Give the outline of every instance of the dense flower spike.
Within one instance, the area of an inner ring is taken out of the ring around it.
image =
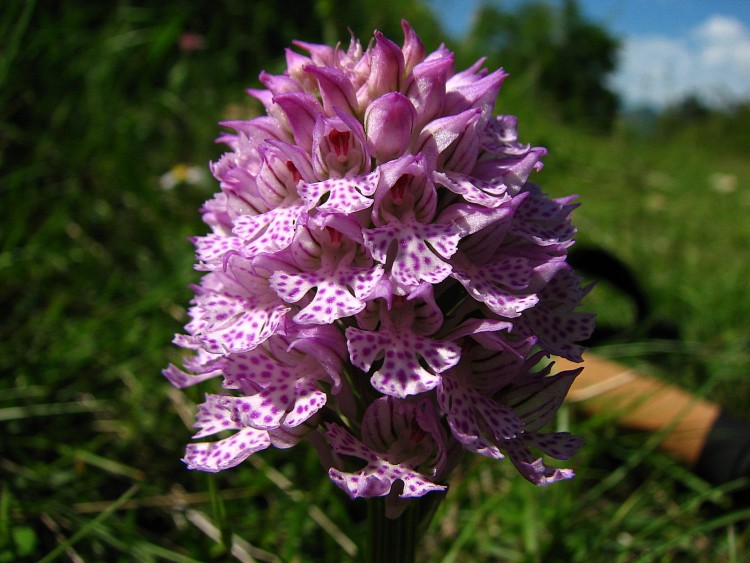
[[[445,479],[463,450],[511,461],[528,481],[541,485],[573,476],[572,470],[549,467],[541,455],[567,460],[580,445],[580,437],[545,430],[580,369],[551,375],[550,354],[580,361],[581,345],[593,329],[593,316],[576,310],[587,290],[565,261],[575,230],[570,221],[575,198],[550,199],[527,178],[540,168],[545,149],[519,143],[516,117],[491,113],[506,72],[484,70],[483,61],[456,73],[453,54],[442,46],[429,55],[413,29],[403,21],[403,47],[376,31],[368,49],[353,37],[348,49],[296,42],[301,51],[286,50],[287,71],[280,75],[260,74],[264,88],[247,91],[264,105],[267,116],[221,124],[233,130],[218,139],[231,149],[210,167],[221,189],[201,210],[211,233],[194,238],[198,270],[206,273],[195,291],[186,332],[174,341],[191,352],[182,369],[170,364],[163,374],[180,389],[223,377],[223,390],[198,406],[196,439],[222,433],[222,439],[188,445],[185,461],[190,468],[213,472],[225,469],[270,446],[287,449],[306,437],[329,448],[322,455],[332,480],[351,497],[388,496],[391,516],[400,512],[406,499],[445,489]]]

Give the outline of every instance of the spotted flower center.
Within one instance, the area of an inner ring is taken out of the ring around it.
[[[349,151],[349,141],[351,133],[348,131],[339,131],[335,129],[328,134],[328,138],[336,154],[340,161],[344,161],[348,155]]]

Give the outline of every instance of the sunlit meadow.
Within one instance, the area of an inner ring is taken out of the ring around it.
[[[280,25],[272,10],[256,14],[255,29],[242,29],[237,18],[249,16],[231,2],[231,23],[172,7],[91,8],[85,3],[52,8],[17,2],[0,14],[0,31],[8,46],[0,55],[0,128],[2,216],[0,223],[2,394],[0,401],[0,561],[77,560],[204,561],[229,559],[267,561],[357,560],[355,541],[363,531],[364,506],[349,501],[327,478],[312,448],[264,452],[236,469],[214,476],[188,471],[180,460],[202,392],[174,393],[159,373],[166,361],[181,360],[170,341],[186,321],[189,284],[197,282],[189,236],[203,231],[197,209],[216,189],[203,169],[224,150],[210,142],[220,133],[216,121],[250,117],[263,110],[241,91],[253,85],[265,59],[305,31],[300,21],[277,34],[262,33],[262,26]],[[581,245],[598,244],[622,258],[637,275],[651,299],[653,320],[676,326],[679,339],[649,339],[635,331],[597,350],[722,402],[734,413],[744,414],[750,397],[748,339],[750,256],[750,166],[744,154],[750,143],[727,144],[709,128],[679,130],[656,138],[623,122],[608,137],[559,123],[554,110],[526,89],[521,77],[504,85],[497,110],[518,113],[522,139],[550,150],[537,180],[553,198],[576,192],[582,206],[574,212]],[[604,416],[586,419],[573,408],[564,408],[554,426],[586,436],[586,443],[572,462],[577,478],[541,490],[529,485],[507,465],[477,458],[457,469],[421,549],[427,561],[659,561],[664,560],[741,561],[748,548],[750,511],[658,451],[658,437],[619,430]],[[600,323],[629,327],[632,304],[603,284],[588,297],[587,308],[598,312]],[[399,14],[386,33],[398,38],[401,15],[421,29],[419,15]],[[204,40],[179,44],[184,30],[202,30]],[[383,22],[359,20],[363,37]],[[309,23],[309,39],[331,24]]]

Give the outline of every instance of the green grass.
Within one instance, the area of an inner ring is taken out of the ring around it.
[[[187,471],[179,459],[192,431],[185,424],[202,392],[174,393],[158,372],[180,354],[169,341],[184,323],[190,283],[198,280],[187,236],[204,232],[197,208],[216,188],[210,181],[160,190],[159,177],[180,162],[203,167],[221,151],[213,143],[219,119],[252,114],[242,89],[254,84],[266,48],[277,54],[295,32],[291,27],[272,40],[240,28],[254,25],[234,2],[224,2],[232,17],[222,18],[185,10],[179,4],[90,7],[90,3],[9,2],[0,16],[0,33],[7,45],[0,55],[0,179],[0,374],[0,562],[62,559],[94,561],[211,561],[229,558],[220,541],[236,535],[235,545],[259,561],[349,561],[350,542],[364,536],[364,506],[346,501],[326,477],[311,447],[266,452],[237,469],[212,476]],[[604,246],[630,264],[648,291],[656,318],[667,319],[681,329],[678,342],[620,341],[599,352],[647,367],[651,372],[722,402],[741,415],[750,397],[748,339],[750,259],[750,166],[739,147],[734,153],[679,135],[668,142],[635,136],[624,127],[603,138],[558,123],[544,105],[513,87],[511,77],[498,108],[521,115],[522,138],[551,149],[539,181],[551,195],[581,194],[576,218],[582,243]],[[749,548],[748,509],[731,504],[726,490],[712,488],[657,450],[657,438],[616,429],[606,417],[587,419],[570,410],[566,425],[587,437],[587,444],[574,461],[579,477],[542,491],[521,480],[507,463],[471,458],[458,472],[422,547],[427,561],[742,561]],[[595,289],[588,304],[605,322],[620,323],[628,305]],[[206,50],[181,53],[175,43],[182,30],[199,28],[207,34]],[[715,190],[717,172],[736,179],[734,190]]]

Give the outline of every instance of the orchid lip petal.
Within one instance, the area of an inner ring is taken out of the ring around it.
[[[333,212],[348,215],[367,209],[372,205],[372,197],[380,179],[380,171],[377,170],[369,174],[346,178],[330,178],[319,182],[302,184],[298,189],[299,195],[311,206],[315,205],[319,211]],[[322,203],[318,203],[325,195],[327,199]]]
[[[452,269],[448,259],[456,252],[460,238],[460,231],[455,225],[423,224],[412,222],[401,224],[396,222],[364,231],[364,245],[376,261],[386,264],[392,245],[397,248],[390,271],[390,276],[393,281],[403,287],[415,288],[423,282],[435,284],[441,282],[451,274]]]
[[[333,467],[329,469],[329,475],[335,484],[345,491],[352,498],[370,498],[388,495],[396,481],[403,481],[404,487],[400,495],[403,499],[422,496],[429,492],[446,490],[445,486],[434,483],[426,476],[419,473],[407,465],[391,463],[387,460],[352,436],[337,424],[330,424],[328,428],[327,435],[332,444],[334,451],[342,455],[357,457],[366,461],[367,465],[359,471],[348,473]]]
[[[248,428],[243,428],[230,437],[214,442],[197,443],[188,445],[184,461],[190,469],[195,469],[210,472],[216,472],[236,466],[254,453],[267,448],[271,443],[267,432]]]
[[[382,357],[383,361],[382,366],[372,374],[371,382],[376,389],[382,393],[400,398],[425,392],[438,386],[440,382],[440,374],[457,363],[460,358],[460,349],[455,343],[431,339],[406,329],[396,330],[382,328],[378,331],[366,331],[352,327],[346,329],[347,343],[352,363],[364,371],[369,371],[377,358]]]

